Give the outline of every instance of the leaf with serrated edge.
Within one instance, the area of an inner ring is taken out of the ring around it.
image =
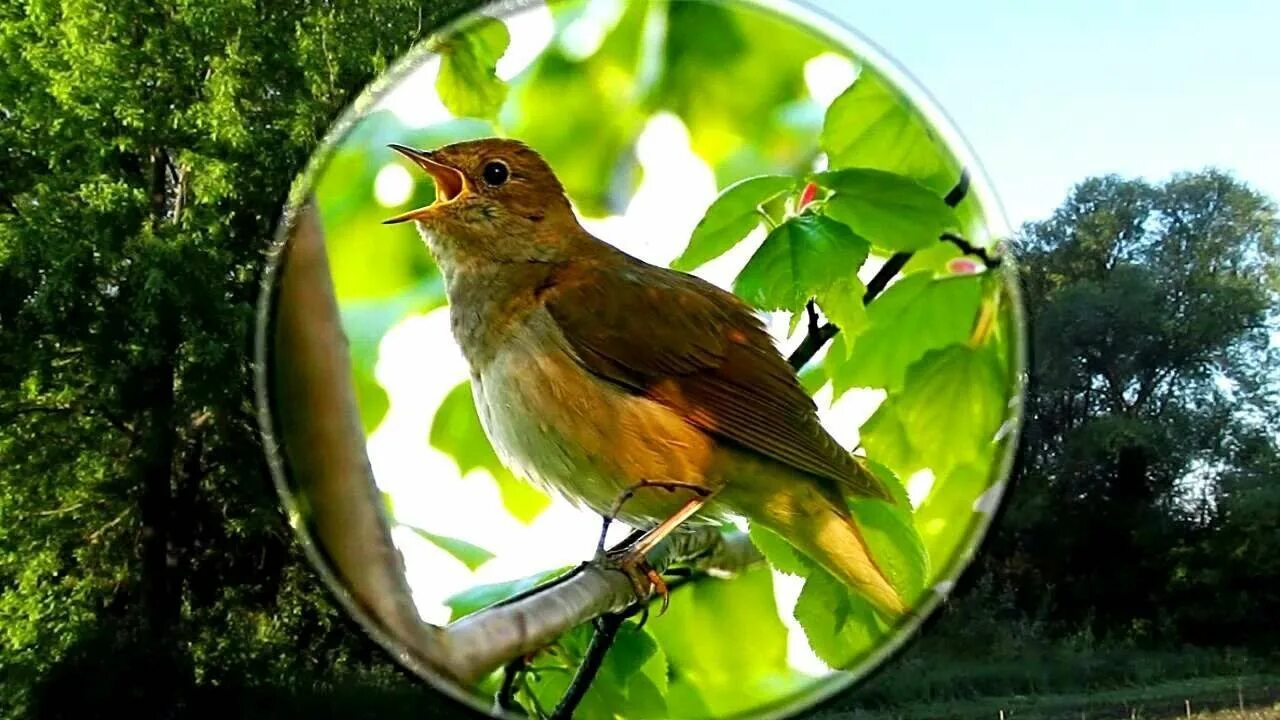
[[[929,564],[925,548],[914,526],[909,506],[895,506],[879,500],[859,499],[851,501],[850,509],[874,559],[907,605],[912,605],[917,601],[924,586]]]
[[[842,224],[820,215],[806,214],[791,218],[773,230],[734,281],[734,292],[761,310],[786,310],[801,314],[809,298],[839,291],[848,287],[867,256],[870,245]]]
[[[793,614],[803,629],[810,646],[818,657],[834,669],[847,669],[872,649],[883,635],[883,627],[870,603],[858,595],[851,593],[849,589],[825,571],[817,571],[807,579],[796,602]]]
[[[960,223],[955,212],[936,193],[910,178],[890,172],[865,168],[851,168],[815,174],[817,183],[835,192],[825,203],[824,211],[827,215],[849,226],[852,230],[888,252],[915,252],[935,245],[943,233],[960,231]]]
[[[946,193],[959,177],[959,165],[949,155],[925,119],[877,73],[864,65],[850,87],[832,102],[825,115],[820,145],[827,154],[830,168],[862,167],[879,169],[911,177],[938,193]]]
[[[979,282],[976,276],[934,279],[931,272],[921,272],[906,276],[893,284],[869,305],[867,326],[858,337],[845,362],[830,369],[836,397],[851,387],[885,388],[892,391],[901,386],[909,366],[930,350],[966,340],[976,317],[980,292]]]
[[[815,567],[813,563],[779,535],[768,529],[752,523],[749,530],[751,540],[773,567],[782,573],[804,577],[808,575]]]
[[[901,393],[885,401],[894,403],[904,430],[922,461],[936,473],[948,473],[953,468],[979,459],[989,452],[996,432],[1003,420],[1006,408],[1002,377],[989,355],[964,345],[954,345],[930,352],[910,367]]]
[[[673,269],[690,271],[724,254],[742,240],[764,220],[757,210],[761,205],[794,188],[797,180],[790,176],[767,175],[744,179],[727,187],[708,208],[702,219],[695,228],[683,253],[670,264]]]

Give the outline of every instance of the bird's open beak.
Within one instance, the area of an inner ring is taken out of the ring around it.
[[[436,197],[432,204],[384,220],[382,224],[393,224],[423,218],[435,207],[450,202],[461,194],[465,186],[465,176],[457,169],[433,160],[430,152],[425,152],[397,144],[392,144],[388,146],[410,159],[432,177],[436,188]]]

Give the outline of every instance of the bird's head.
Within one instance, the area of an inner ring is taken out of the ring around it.
[[[534,150],[517,140],[489,138],[452,144],[427,152],[400,145],[390,146],[428,173],[435,183],[436,197],[431,204],[385,220],[384,224],[414,221],[438,259],[457,262],[473,259],[512,260],[553,258],[566,238],[578,225],[562,185],[546,161]]]

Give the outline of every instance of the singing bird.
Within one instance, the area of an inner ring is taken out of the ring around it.
[[[823,429],[813,403],[753,309],[732,293],[692,275],[649,264],[593,236],[581,226],[558,178],[538,152],[516,140],[491,138],[452,144],[430,151],[390,145],[432,177],[437,195],[431,204],[388,219],[386,223],[413,221],[444,277],[453,334],[469,364],[474,401],[484,430],[501,461],[512,471],[591,510],[649,532],[628,548],[620,565],[647,593],[658,576],[645,566],[642,555],[668,533],[739,515],[776,533],[893,618],[905,612],[904,602],[877,564],[847,507],[846,496],[895,501],[882,483]]]

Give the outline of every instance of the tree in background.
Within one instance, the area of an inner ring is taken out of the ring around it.
[[[1276,487],[1277,353],[1272,334],[1279,328],[1280,268],[1274,203],[1223,172],[1181,173],[1161,184],[1108,176],[1082,181],[1050,219],[1025,225],[1020,234],[1021,260],[1032,333],[1032,377],[1020,477],[985,564],[1026,613],[1040,613],[1059,628],[1158,643],[1185,641],[1218,644],[1259,640],[1267,603],[1274,609],[1277,565]]]
[[[196,688],[259,687],[254,704],[270,701],[270,691],[311,693],[358,675],[372,683],[395,684],[398,678],[353,625],[340,618],[299,554],[261,460],[249,384],[250,331],[260,268],[291,181],[339,111],[420,34],[472,3],[450,0],[428,4],[392,0],[343,9],[327,3],[243,4],[129,2],[112,6],[70,0],[8,4],[0,10],[0,512],[0,620],[1,716],[62,715],[75,706],[117,708],[146,716],[190,714]]]

